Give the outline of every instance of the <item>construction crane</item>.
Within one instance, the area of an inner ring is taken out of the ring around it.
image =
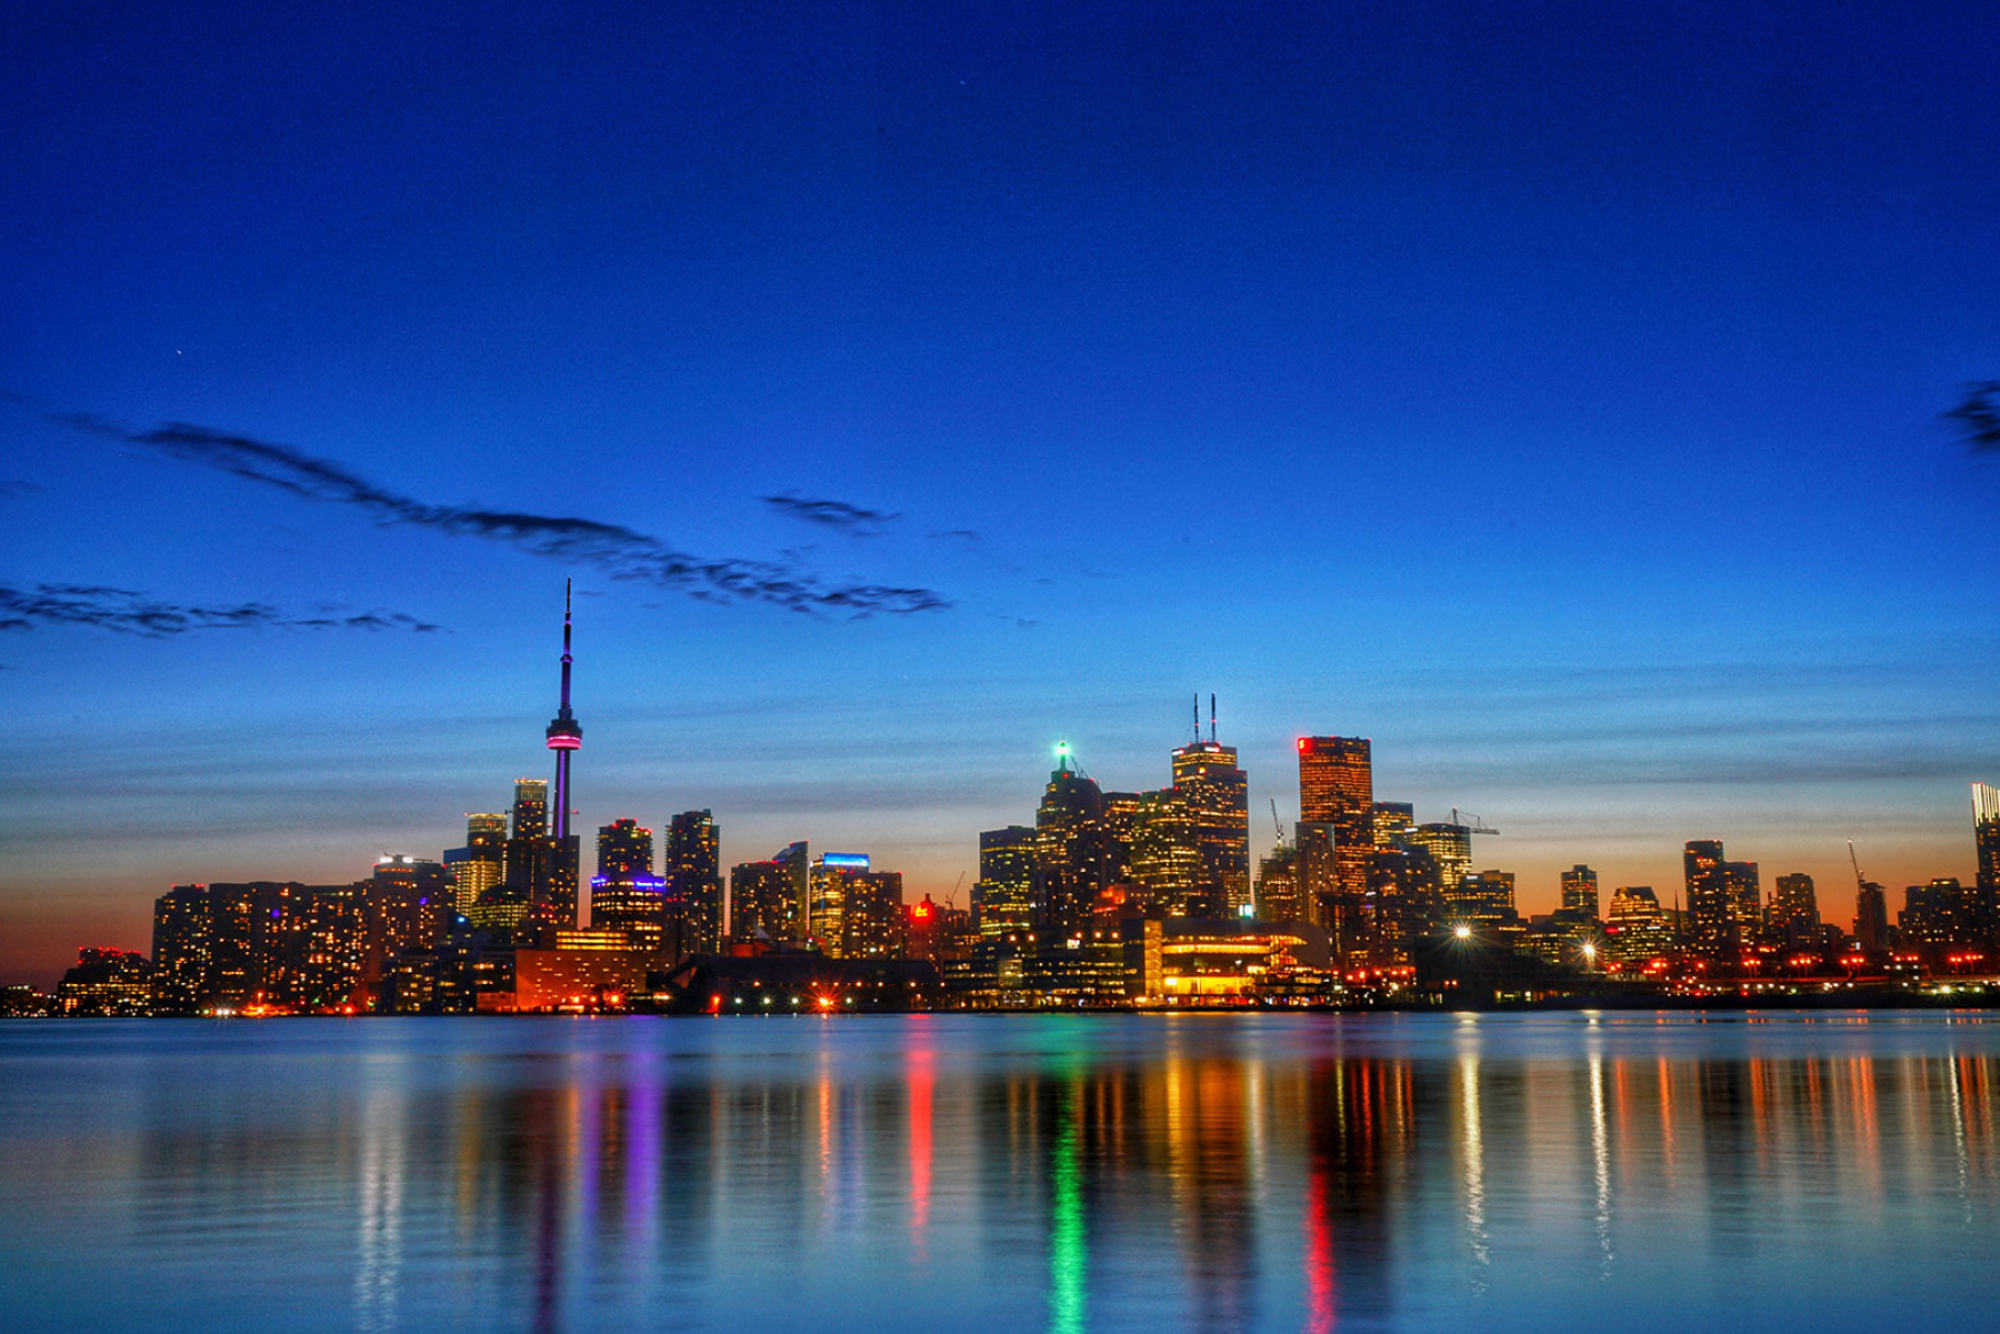
[[[1850,855],[1850,861],[1856,877],[1857,891],[1865,893],[1867,886],[1862,870],[1859,866],[1853,840],[1849,839],[1847,843]]]
[[[1496,828],[1485,825],[1477,815],[1468,814],[1462,818],[1458,808],[1452,808],[1451,817],[1451,824],[1465,826],[1470,834],[1498,835],[1501,831]]]
[[[1280,817],[1275,802],[1275,798],[1270,798],[1270,804],[1278,846],[1282,848],[1287,845]]]
[[[955,901],[956,895],[962,887],[967,873],[962,870],[952,890],[947,896],[946,908],[955,910]]]

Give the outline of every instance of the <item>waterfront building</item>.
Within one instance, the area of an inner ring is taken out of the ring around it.
[[[1857,949],[1864,955],[1872,958],[1887,953],[1889,941],[1885,891],[1879,883],[1865,880],[1858,885],[1853,930]]]
[[[1561,873],[1561,905],[1564,910],[1593,920],[1599,917],[1599,885],[1597,873],[1587,865],[1577,864],[1570,870]]]
[[[665,899],[663,918],[666,950],[675,960],[693,953],[716,953],[720,946],[724,917],[724,898],[719,856],[719,831],[708,809],[678,813],[669,822],[661,863]]]
[[[176,885],[154,902],[152,952],[154,963],[153,1011],[160,1014],[191,1015],[198,1012],[212,984],[215,943],[213,900],[206,884]]]
[[[1444,893],[1448,896],[1456,892],[1465,877],[1471,873],[1472,859],[1471,826],[1452,822],[1437,822],[1417,826],[1405,835],[1405,841],[1428,852],[1438,868],[1439,881]]]
[[[153,1005],[152,966],[139,952],[106,947],[86,947],[79,950],[78,963],[66,972],[55,991],[55,1013],[66,1016],[137,1017],[151,1014]]]
[[[1124,838],[1113,837],[1113,846],[1123,850],[1123,870],[1106,873],[1106,884],[1127,879],[1139,891],[1142,910],[1166,916],[1218,915],[1221,891],[1212,881],[1205,884],[1199,812],[1192,809],[1185,793],[1176,788],[1133,794],[1107,794],[1107,809],[1124,810],[1130,797],[1129,831]]]
[[[452,907],[456,914],[470,920],[474,909],[485,895],[503,881],[508,820],[506,813],[469,813],[467,817],[467,841],[464,847],[445,851],[443,858]]]
[[[797,903],[790,865],[775,858],[733,865],[729,879],[730,933],[733,939],[749,941],[761,936],[772,941],[792,938],[792,927]]]

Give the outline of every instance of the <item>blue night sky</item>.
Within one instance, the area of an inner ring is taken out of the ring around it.
[[[12,724],[0,811],[0,977],[49,981],[84,942],[149,949],[149,901],[175,881],[358,878],[385,849],[435,856],[546,762],[564,577],[578,579],[578,827],[711,807],[730,863],[802,838],[903,870],[912,897],[976,877],[976,831],[1030,818],[1059,736],[1108,788],[1163,786],[1195,692],[1212,692],[1252,779],[1254,852],[1296,814],[1295,735],[1372,736],[1378,798],[1473,811],[1501,829],[1474,857],[1520,874],[1524,911],[1553,907],[1559,867],[1676,889],[1683,840],[1718,836],[1766,872],[1812,871],[1830,919],[1852,913],[1845,838],[1889,888],[1973,868],[1967,782],[2000,778],[2000,456],[1967,448],[1939,414],[2000,369],[2000,63],[1990,7],[1812,4],[1701,8],[1495,4],[922,6],[777,4],[593,6],[27,6],[10,15],[0,196],[1,688]]]

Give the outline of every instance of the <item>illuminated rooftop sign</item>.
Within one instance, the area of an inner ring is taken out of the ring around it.
[[[870,864],[869,856],[865,854],[827,853],[820,858],[821,865],[832,868],[867,870]]]

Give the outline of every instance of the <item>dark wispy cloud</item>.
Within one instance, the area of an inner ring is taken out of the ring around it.
[[[793,563],[703,557],[677,550],[660,538],[619,525],[589,519],[426,503],[376,485],[337,463],[285,446],[186,423],[171,423],[138,432],[92,414],[57,414],[57,419],[71,427],[281,490],[304,500],[354,506],[381,523],[415,525],[454,535],[497,541],[538,556],[592,566],[614,579],[653,583],[713,602],[757,602],[806,613],[905,614],[949,608],[950,601],[927,588],[858,583],[829,585]]]
[[[838,530],[855,537],[872,537],[880,535],[889,525],[900,518],[900,514],[862,508],[842,501],[805,497],[788,492],[760,497],[763,502],[789,517]]]
[[[1975,452],[2000,452],[2000,380],[1968,383],[1962,390],[1964,396],[1961,402],[1940,416],[1953,424],[1962,441]]]
[[[326,613],[303,617],[258,602],[221,606],[197,606],[159,600],[133,590],[91,585],[38,584],[32,590],[0,586],[0,631],[28,630],[41,625],[79,625],[153,638],[164,638],[195,630],[268,627],[304,630],[331,629],[432,632],[441,627],[402,613],[365,612],[350,614]]]

